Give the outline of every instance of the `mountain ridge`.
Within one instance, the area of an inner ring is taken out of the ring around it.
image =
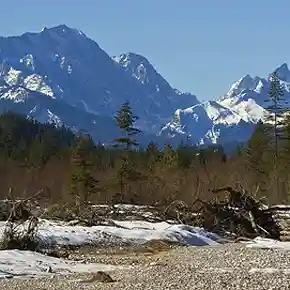
[[[233,83],[228,92],[214,100],[201,102],[194,94],[182,92],[172,87],[144,56],[130,52],[111,57],[94,41],[81,31],[64,25],[60,25],[50,28],[45,28],[40,32],[27,32],[19,36],[0,37],[0,111],[10,108],[20,111],[43,122],[54,122],[67,125],[75,130],[87,130],[97,141],[108,143],[120,132],[114,123],[113,116],[125,101],[129,101],[135,114],[140,117],[136,126],[145,132],[141,142],[150,142],[152,138],[158,140],[161,144],[165,142],[177,143],[186,139],[197,145],[221,144],[225,142],[239,141],[243,142],[248,139],[256,124],[265,114],[265,101],[269,84],[267,78],[254,77],[246,75]],[[281,75],[281,81],[286,93],[286,98],[290,97],[290,72],[288,67],[285,63],[276,69]]]

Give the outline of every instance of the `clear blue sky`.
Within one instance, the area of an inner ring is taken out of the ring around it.
[[[2,1],[1,6],[0,29],[0,36],[17,35],[27,31],[39,31],[45,26],[49,27],[61,24],[80,29],[99,44],[108,54],[113,55],[128,51],[139,53],[147,57],[162,75],[169,81],[172,86],[184,91],[189,91],[196,94],[201,99],[210,99],[223,94],[227,91],[231,83],[248,73],[254,75],[265,76],[279,65],[285,62],[290,63],[290,0],[284,0],[271,1],[267,0],[236,0],[145,0],[141,1],[131,0],[25,0],[15,1]]]

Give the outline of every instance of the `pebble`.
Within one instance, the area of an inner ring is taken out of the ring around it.
[[[272,250],[246,248],[245,244],[227,244],[219,246],[189,247],[184,247],[157,254],[147,258],[147,263],[142,263],[127,268],[125,267],[109,273],[116,282],[107,284],[106,283],[96,282],[81,284],[82,279],[89,279],[93,275],[87,274],[76,274],[68,276],[54,276],[54,278],[34,279],[12,279],[0,281],[0,289],[10,290],[15,289],[19,289],[82,290],[90,289],[109,290],[145,290],[167,290],[192,290],[196,289],[209,290],[226,290],[230,289],[239,290],[268,290],[273,289],[286,290],[290,289],[290,251],[270,249]],[[110,256],[107,261],[115,260],[115,264],[118,264],[119,256]],[[127,264],[130,265],[128,258]]]

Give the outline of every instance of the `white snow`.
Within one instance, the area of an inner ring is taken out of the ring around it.
[[[48,118],[48,122],[51,123],[55,124],[57,126],[61,127],[63,124],[62,120],[56,115],[53,113],[48,109],[47,108]]]
[[[259,273],[268,274],[281,273],[285,275],[289,275],[290,273],[290,269],[271,268],[251,268],[249,271],[250,274],[254,274]]]
[[[148,209],[153,208],[151,209],[155,208],[150,206],[145,205],[141,205],[127,204],[116,204],[115,203],[114,208],[125,210],[137,210]],[[97,205],[97,207],[108,207],[108,205]]]
[[[248,100],[243,100],[243,97],[246,97],[246,93],[239,95],[239,97],[235,98],[231,98],[225,99],[219,102],[219,104],[227,108],[231,111],[238,115],[240,119],[244,120],[246,122],[256,123],[260,120],[263,119],[266,113],[266,110],[262,107],[256,103],[256,101],[251,98],[246,99]]]
[[[97,115],[100,113],[96,111],[95,111],[89,108],[91,107],[89,106],[88,105],[84,100],[80,100],[80,101],[83,105],[84,109],[89,113]]]
[[[24,102],[27,96],[28,96],[28,92],[24,88],[18,87],[13,87],[11,88],[1,95],[0,99],[8,99],[13,100],[14,103],[17,103]]]
[[[97,226],[93,227],[73,226],[68,226],[65,222],[42,220],[39,227],[39,235],[44,244],[49,245],[73,245],[77,246],[89,244],[99,244],[110,245],[120,242],[129,242],[137,244],[141,244],[147,241],[158,239],[179,242],[184,244],[196,246],[209,245],[214,246],[219,244],[215,241],[219,238],[217,235],[207,232],[199,228],[183,225],[171,225],[166,222],[153,223],[142,221],[114,221],[116,226]],[[94,264],[83,264],[76,262],[45,256],[39,253],[27,251],[11,250],[0,251],[0,278],[18,278],[41,277],[54,274],[67,274],[75,272],[85,272],[108,271],[112,270],[116,267],[110,265]],[[5,224],[3,221],[0,225],[0,232],[2,235]],[[119,205],[119,209],[128,209],[130,206]],[[20,226],[19,230],[22,230]]]
[[[247,74],[234,83],[230,88],[229,93],[228,91],[227,95],[232,95],[233,93],[237,94],[243,91],[244,90],[254,90],[258,86],[261,79],[258,77],[254,77],[254,78]]]
[[[276,240],[258,237],[253,240],[249,242],[246,242],[247,246],[247,247],[254,248],[273,249],[279,249],[286,250],[290,250],[290,242],[283,242]]]
[[[68,74],[72,74],[72,70],[73,72],[72,67],[71,65],[70,65],[67,66]]]
[[[166,222],[153,223],[142,221],[113,221],[116,226],[95,226],[91,227],[79,226],[70,226],[63,222],[50,221],[46,220],[41,220],[39,227],[39,234],[42,241],[47,244],[70,245],[103,244],[115,244],[121,242],[128,242],[137,244],[141,244],[147,241],[159,239],[171,241],[194,246],[209,245],[218,245],[217,241],[218,236],[203,230],[203,229],[180,224],[176,225],[171,225]],[[2,225],[2,230],[5,223],[0,223],[0,228]]]
[[[266,108],[271,104],[265,101],[269,99],[268,93],[269,85],[268,78],[253,77],[249,75],[245,75],[231,85],[228,92],[214,101],[209,101],[203,102],[195,106],[175,110],[182,118],[178,124],[171,121],[162,128],[161,132],[165,132],[170,136],[175,136],[175,134],[191,136],[191,140],[196,144],[219,143],[239,140],[240,136],[237,136],[237,127],[246,123],[250,125],[245,127],[246,132],[241,132],[241,141],[246,141],[250,136],[255,125],[261,120],[265,121],[267,114]],[[290,93],[290,72],[287,65],[283,64],[278,70],[278,74],[280,77],[280,82],[284,90],[284,96],[286,106],[289,107]],[[283,107],[285,104],[279,104]],[[230,136],[229,140],[227,136]]]
[[[11,67],[7,73],[4,77],[5,82],[10,86],[13,86],[18,84],[20,77],[22,73],[22,72]]]
[[[32,71],[35,71],[34,58],[32,54],[29,54],[25,55],[21,60],[20,58],[20,63],[24,63],[26,67]]]
[[[42,93],[53,98],[55,98],[54,95],[54,93],[51,87],[47,85],[41,76],[36,74],[33,74],[26,77],[23,82],[24,87],[32,91],[37,91]]]
[[[35,252],[28,251],[12,250],[5,250],[0,252],[0,279],[9,278],[23,278],[38,277],[50,276],[56,274],[84,273],[93,273],[99,271],[110,271],[116,269],[117,267],[109,265],[99,264],[84,264],[77,262],[51,257]]]
[[[236,124],[240,122],[241,118],[239,115],[232,110],[229,109],[216,102],[212,101],[208,101],[203,103],[204,108],[208,116],[213,122],[215,124]]]

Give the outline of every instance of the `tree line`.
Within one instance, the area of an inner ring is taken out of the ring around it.
[[[270,82],[268,116],[265,123],[259,121],[253,134],[245,148],[238,146],[230,156],[226,155],[222,146],[215,145],[203,148],[187,144],[181,144],[175,149],[169,144],[164,144],[163,148],[159,148],[154,142],[150,142],[146,148],[141,148],[136,140],[138,135],[143,133],[134,125],[138,119],[127,101],[116,113],[115,121],[124,134],[115,138],[110,146],[95,144],[90,135],[83,133],[75,133],[64,126],[58,128],[52,124],[42,124],[36,121],[11,112],[4,113],[0,117],[0,167],[1,197],[5,197],[10,187],[17,196],[29,195],[43,187],[48,188],[51,194],[50,203],[62,203],[71,202],[79,205],[91,202],[106,203],[134,203],[156,205],[164,205],[180,199],[191,205],[197,197],[207,200],[213,197],[211,189],[221,186],[240,184],[246,189],[259,197],[265,197],[269,203],[288,202],[290,179],[290,119],[285,113],[287,108],[283,104],[283,90],[275,72]]]

